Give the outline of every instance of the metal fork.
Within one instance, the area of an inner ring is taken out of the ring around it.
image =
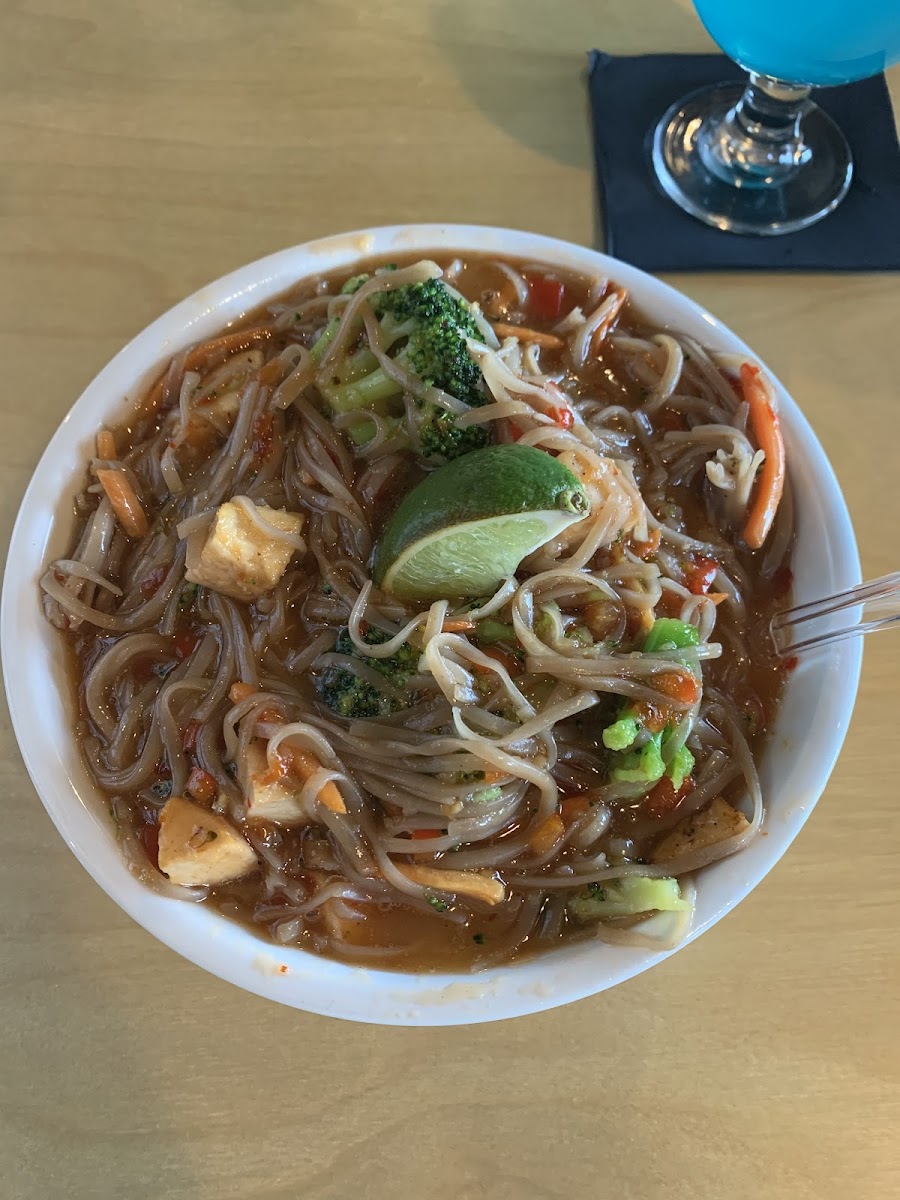
[[[820,600],[791,608],[775,615],[770,622],[770,630],[776,652],[782,658],[849,638],[900,624],[900,571],[898,571]],[[836,613],[855,609],[862,610],[851,616],[849,621],[836,626],[832,624],[819,632],[811,631],[809,623]]]

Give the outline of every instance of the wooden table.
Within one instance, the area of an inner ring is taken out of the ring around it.
[[[0,768],[5,810],[0,867],[0,1195],[7,1200],[408,1200],[564,1200],[585,1196],[646,1200],[883,1200],[900,1194],[897,989],[900,740],[896,736],[900,638],[885,636],[869,644],[854,725],[828,791],[794,850],[737,912],[669,963],[606,994],[562,1010],[494,1026],[443,1030],[366,1028],[297,1013],[242,993],[178,958],[126,918],[80,868],[50,824],[26,776],[4,713]],[[49,436],[75,397],[118,347],[177,299],[240,263],[309,237],[368,224],[436,219],[508,224],[591,243],[595,213],[582,75],[585,51],[698,50],[710,45],[688,5],[652,0],[383,0],[378,4],[273,0],[4,0],[0,6],[0,235],[2,239],[2,534],[7,538],[24,486]],[[804,407],[834,463],[858,529],[866,575],[898,567],[898,276],[695,275],[679,276],[677,285],[720,316],[770,363]]]

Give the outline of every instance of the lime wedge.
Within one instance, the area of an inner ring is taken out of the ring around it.
[[[406,496],[388,523],[374,554],[373,574],[376,584],[405,602],[425,602],[440,598],[463,599],[488,594],[517,569],[522,560],[589,512],[589,502],[579,480],[552,455],[529,446],[505,445],[476,450],[434,471]]]

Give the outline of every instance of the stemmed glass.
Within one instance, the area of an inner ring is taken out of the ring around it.
[[[670,107],[655,129],[652,156],[657,178],[668,195],[686,211],[710,225],[736,233],[772,235],[792,232],[817,222],[839,204],[849,188],[853,169],[851,152],[839,127],[809,98],[812,87],[842,84],[876,74],[900,57],[900,0],[694,0],[696,10],[714,41],[749,74],[749,84],[721,84],[699,90]]]

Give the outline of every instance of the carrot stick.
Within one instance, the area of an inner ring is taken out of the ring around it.
[[[744,540],[751,549],[759,549],[763,544],[772,526],[783,491],[785,476],[785,455],[778,414],[775,409],[771,392],[758,367],[742,362],[740,376],[744,397],[748,404],[750,425],[759,447],[765,456],[743,534]]]
[[[557,813],[553,813],[544,820],[531,835],[528,844],[533,853],[540,856],[546,854],[558,843],[565,833],[565,827],[562,817]]]
[[[97,435],[97,457],[106,460],[117,458],[117,453],[115,441],[113,434],[107,430],[101,430]]]
[[[475,622],[468,618],[456,618],[443,621],[442,630],[443,633],[454,633],[468,631],[475,628]]]
[[[526,327],[501,323],[495,323],[493,327],[498,338],[514,337],[521,341],[534,343],[545,349],[561,349],[564,344],[563,340],[556,335],[531,329]]]
[[[294,747],[285,748],[292,768],[305,783],[323,766],[312,752]],[[318,794],[317,798],[326,808],[335,813],[346,813],[346,806],[338,789],[333,781],[328,781],[322,787]]]
[[[618,317],[627,297],[627,292],[621,288],[616,294],[616,298],[609,312],[594,332],[591,339],[591,353],[599,354],[601,345],[613,324]]]
[[[105,468],[96,470],[96,476],[109,500],[115,515],[124,531],[129,537],[140,538],[147,534],[149,527],[146,515],[139,499],[131,483],[123,471]]]

